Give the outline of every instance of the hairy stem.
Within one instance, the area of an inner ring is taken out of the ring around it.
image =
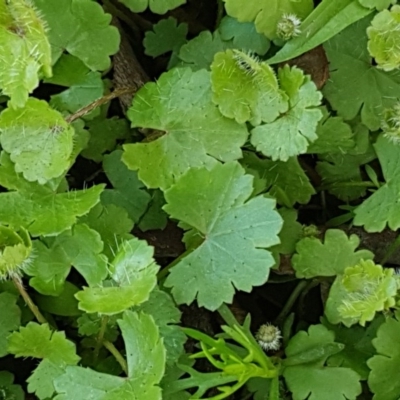
[[[22,282],[20,277],[19,276],[15,276],[11,279],[13,279],[14,284],[18,290],[27,305],[34,315],[36,319],[39,323],[43,324],[47,323],[47,321],[33,301],[25,289]]]
[[[94,357],[94,362],[96,362],[99,354],[100,349],[103,344],[105,331],[106,331],[108,320],[109,322],[109,316],[102,316],[100,330],[97,337],[96,344],[93,357]]]
[[[103,105],[114,99],[119,97],[125,94],[133,93],[138,89],[129,87],[127,88],[123,88],[117,89],[110,93],[96,100],[90,104],[82,108],[73,114],[70,115],[65,119],[67,123],[71,123],[80,118],[88,114],[98,107]]]

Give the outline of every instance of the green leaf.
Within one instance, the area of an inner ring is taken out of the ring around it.
[[[29,322],[25,327],[21,327],[19,331],[13,332],[8,338],[8,351],[16,357],[31,357],[43,359],[47,359],[58,366],[73,365],[77,363],[80,358],[76,353],[75,344],[67,339],[64,332],[52,331],[47,324],[40,324],[33,322]]]
[[[279,242],[277,235],[283,223],[279,215],[274,209],[274,201],[260,196],[247,201],[253,190],[250,176],[246,175],[238,163],[232,162],[224,165],[218,163],[211,169],[192,169],[186,174],[170,189],[165,192],[167,204],[164,208],[171,217],[182,222],[189,230],[186,235],[197,239],[199,246],[179,261],[172,269],[165,283],[165,287],[172,287],[172,292],[177,302],[189,304],[197,297],[198,304],[214,311],[224,302],[231,302],[236,289],[248,292],[255,286],[263,284],[268,278],[269,269],[274,263],[273,256],[265,249]]]
[[[148,6],[151,11],[156,14],[165,14],[166,12],[186,3],[186,0],[118,0],[123,4],[129,8],[132,11],[136,13],[145,11]]]
[[[79,367],[67,367],[65,373],[54,381],[54,386],[59,394],[54,400],[67,400],[71,399],[80,400],[119,400],[123,399],[142,400],[161,400],[161,390],[158,385],[164,373],[165,357],[165,350],[159,335],[158,329],[151,316],[141,313],[134,313],[130,311],[125,311],[122,318],[117,322],[120,326],[125,343],[129,375],[127,379],[97,372],[92,370]]]
[[[274,56],[267,61],[270,63],[280,63],[296,57],[320,45],[338,34],[350,25],[370,14],[372,11],[361,6],[357,0],[337,0],[333,1],[327,0],[322,0],[319,4],[308,16],[300,26],[300,34],[292,39],[279,51]]]
[[[49,27],[48,37],[52,47],[53,64],[57,61],[65,50],[83,61],[91,70],[106,70],[110,65],[110,55],[114,54],[118,51],[120,38],[117,28],[110,26],[111,14],[105,14],[100,4],[89,0],[60,0],[56,2],[50,2],[46,0],[34,0],[34,3],[40,12]]]
[[[316,131],[318,122],[323,116],[321,110],[317,108],[320,104],[322,96],[309,76],[305,76],[301,70],[295,67],[291,68],[287,64],[279,70],[278,75],[281,88],[289,96],[289,110],[272,122],[258,126],[251,131],[251,143],[262,153],[267,156],[271,157],[273,161],[279,160],[286,161],[291,157],[300,154],[305,153],[309,144],[317,139]]]
[[[243,123],[249,121],[254,125],[258,125],[262,122],[272,122],[281,114],[286,112],[288,108],[288,97],[279,87],[275,73],[271,67],[264,62],[259,62],[258,59],[237,50],[227,50],[224,52],[217,53],[211,66],[211,78],[213,94],[213,102],[217,104],[221,113],[228,118],[233,118],[239,123]]]
[[[313,2],[309,0],[300,0],[296,1],[286,0],[250,0],[246,2],[246,7],[242,6],[244,5],[242,0],[224,0],[226,10],[228,15],[235,18],[240,22],[245,22],[254,21],[257,31],[266,35],[270,39],[277,39],[276,30],[277,25],[283,14],[293,14],[302,19],[306,17],[312,10],[313,6]]]
[[[226,41],[222,40],[221,34],[217,31],[213,33],[209,31],[202,31],[199,35],[182,46],[179,51],[178,58],[180,61],[177,66],[189,67],[194,71],[205,69],[209,70],[215,55],[220,52],[225,51],[226,49],[234,47],[232,41]]]
[[[73,227],[71,231],[64,232],[56,238],[52,245],[48,247],[43,243],[39,241],[34,241],[34,249],[36,256],[30,265],[23,270],[29,275],[34,277],[30,279],[30,285],[36,289],[40,294],[58,296],[63,291],[65,280],[69,273],[71,264],[83,276],[88,284],[94,286],[100,284],[107,275],[107,258],[102,254],[103,244],[99,234],[85,225],[78,224]]]
[[[136,308],[137,311],[141,311],[152,316],[159,329],[166,351],[166,361],[167,365],[174,365],[182,354],[184,353],[184,344],[186,341],[186,337],[181,328],[175,324],[180,322],[181,313],[168,293],[156,289],[151,292],[149,299],[144,303]]]
[[[55,391],[53,381],[64,373],[64,369],[55,364],[48,359],[44,358],[39,364],[33,372],[31,376],[27,379],[28,385],[28,393],[34,393],[41,400],[45,400],[52,397]]]
[[[115,117],[106,119],[99,117],[87,122],[86,124],[90,133],[90,139],[86,148],[82,151],[81,155],[86,158],[100,163],[103,159],[103,153],[114,150],[116,146],[117,140],[126,139],[129,137],[130,131],[128,120]]]
[[[368,232],[379,232],[383,230],[387,223],[391,230],[397,230],[400,226],[400,209],[398,205],[398,199],[400,191],[400,181],[399,177],[400,169],[400,147],[392,143],[386,138],[381,135],[377,140],[374,146],[382,168],[383,175],[385,179],[386,183],[383,185],[358,207],[355,210],[354,225],[363,225]]]
[[[161,390],[157,386],[164,374],[165,370],[166,352],[157,325],[152,317],[143,312],[139,312],[125,311],[122,318],[118,321],[126,347],[128,370],[128,375],[138,387],[134,388],[140,393],[146,388],[149,398],[161,398]]]
[[[312,237],[307,237],[299,241],[296,246],[296,253],[292,258],[292,265],[296,272],[297,278],[312,278],[318,276],[333,276],[343,273],[346,267],[353,266],[363,259],[373,259],[373,253],[367,250],[356,250],[360,242],[360,240],[357,235],[351,235],[349,238],[342,230],[330,229],[326,231],[323,244],[318,238]]]
[[[281,230],[279,234],[280,241],[281,243],[275,246],[271,249],[281,254],[293,254],[295,251],[297,242],[303,237],[303,228],[301,224],[297,220],[298,215],[296,210],[290,209],[280,208],[279,213],[283,220],[283,225]]]
[[[162,191],[158,190],[154,190],[152,194],[152,198],[146,211],[141,218],[139,222],[138,226],[140,230],[145,231],[155,229],[159,229],[163,230],[166,226],[168,221],[168,216],[162,208],[165,204],[165,200]]]
[[[356,265],[348,267],[344,270],[343,275],[339,275],[332,286],[326,304],[325,312],[328,319],[331,323],[343,323],[346,327],[358,323],[363,326],[368,322],[373,320],[376,312],[381,311],[388,310],[396,304],[395,297],[397,293],[397,281],[393,274],[393,269],[387,268],[383,269],[382,266],[374,264],[372,260],[360,260]]]
[[[391,71],[400,68],[400,49],[398,49],[397,44],[400,39],[400,34],[398,30],[398,27],[400,23],[400,6],[394,5],[389,12],[389,10],[384,10],[377,14],[371,22],[371,26],[367,28],[368,42],[368,50],[372,57],[374,57],[378,67],[386,71]]]
[[[21,386],[13,384],[14,379],[14,375],[7,371],[0,371],[0,391],[1,395],[4,400],[25,400],[25,394]]]
[[[39,75],[51,76],[51,54],[50,45],[47,38],[45,25],[32,4],[22,0],[9,2],[1,1],[0,10],[0,51],[1,57],[0,80],[0,88],[4,94],[10,97],[10,105],[14,108],[19,107],[23,107],[28,99],[29,94],[39,85]]]
[[[49,235],[56,235],[71,227],[76,221],[77,217],[86,214],[99,200],[100,195],[105,185],[100,185],[94,186],[86,190],[74,191],[63,193],[58,193],[52,190],[47,187],[25,181],[22,177],[15,172],[14,167],[7,155],[3,152],[0,157],[0,185],[11,190],[5,193],[0,193],[0,223],[7,224],[17,227],[26,227],[32,236]]]
[[[330,64],[330,78],[324,87],[323,92],[333,108],[346,120],[351,120],[361,111],[361,121],[371,130],[377,130],[380,126],[384,109],[390,108],[397,100],[400,89],[400,74],[393,72],[387,73],[371,65],[371,58],[367,49],[367,39],[366,30],[370,23],[372,17],[368,17],[352,25],[327,42],[324,47]]]
[[[243,51],[254,52],[260,55],[265,55],[270,47],[270,42],[264,35],[257,32],[256,29],[255,24],[251,22],[240,22],[236,19],[226,15],[221,21],[218,30],[222,40],[227,41],[232,40],[234,47]]]
[[[70,165],[73,147],[74,129],[66,122],[60,113],[50,108],[46,102],[31,97],[23,108],[15,109],[8,108],[0,114],[0,139],[2,148],[10,154],[10,158],[15,164],[15,171],[21,174],[29,181],[37,181],[42,184],[65,173]]]
[[[2,292],[0,295],[0,308],[2,311],[0,314],[0,357],[4,357],[8,353],[7,348],[7,338],[10,332],[16,330],[20,326],[21,314],[20,308],[16,305],[18,297],[11,294],[7,292]]]
[[[145,53],[153,57],[157,57],[168,52],[173,51],[178,52],[182,45],[186,43],[186,37],[188,30],[188,26],[185,22],[179,24],[175,18],[170,17],[167,19],[160,20],[157,24],[153,25],[153,31],[146,31],[143,43],[145,49]]]
[[[287,162],[275,161],[267,160],[258,158],[254,153],[246,152],[242,160],[242,164],[248,169],[251,174],[257,173],[260,178],[265,182],[264,188],[272,196],[276,199],[278,203],[289,208],[293,206],[297,202],[303,204],[308,203],[315,191],[304,171],[295,157],[290,158]]]
[[[104,90],[104,85],[99,72],[92,71],[79,59],[68,54],[63,54],[57,62],[53,69],[53,76],[44,82],[64,86],[70,88],[60,93],[51,96],[50,106],[60,111],[65,111],[72,114],[103,96]],[[96,109],[84,117],[86,120],[94,117],[100,114],[100,109]]]
[[[398,338],[400,334],[400,316],[397,311],[395,317],[389,318],[378,328],[377,336],[372,342],[376,350],[377,354],[372,357],[367,363],[371,371],[368,380],[368,384],[371,390],[374,394],[374,400],[397,400],[400,396],[400,380],[393,379],[400,367],[400,349],[398,345]]]
[[[372,340],[376,335],[377,330],[384,321],[384,317],[381,315],[374,319],[367,327],[363,327],[356,325],[349,328],[342,325],[332,325],[324,319],[323,323],[329,330],[334,332],[337,341],[344,344],[345,348],[340,352],[329,357],[327,363],[329,366],[338,367],[345,367],[353,370],[358,373],[363,380],[367,380],[370,370],[367,365],[367,360],[375,354],[375,350],[372,344]]]
[[[91,228],[95,230],[99,233],[104,244],[104,248],[103,253],[110,259],[112,259],[118,250],[118,246],[125,240],[128,240],[132,238],[131,232],[134,225],[133,221],[129,218],[125,209],[112,204],[104,205],[100,203],[93,207],[88,214],[80,218],[80,222],[86,224]]]
[[[355,146],[354,135],[350,125],[344,122],[342,118],[337,116],[331,116],[326,107],[320,107],[323,114],[323,118],[319,121],[316,132],[318,137],[314,142],[310,144],[307,150],[307,153],[315,153],[319,154],[324,153],[332,153],[333,151],[344,154]]]
[[[123,154],[122,150],[117,150],[105,156],[103,162],[103,169],[115,189],[106,189],[101,196],[103,205],[113,204],[126,210],[130,219],[136,223],[144,213],[150,201],[150,195],[144,190],[144,184],[139,180],[137,172],[129,170],[126,165],[120,160]]]
[[[286,354],[289,358],[312,351],[320,349],[321,351],[319,360],[301,365],[288,366],[284,369],[283,374],[289,389],[292,392],[293,400],[303,400],[307,399],[312,400],[322,399],[327,400],[355,400],[362,390],[359,380],[361,379],[357,373],[349,368],[333,367],[325,367],[324,365],[329,354],[324,354],[323,350],[325,345],[334,344],[334,334],[322,325],[314,325],[309,328],[308,333],[301,331],[294,336],[290,341],[286,349]]]
[[[134,102],[128,113],[129,119],[133,122],[132,126],[150,128],[166,132],[163,136],[149,143],[139,143],[124,145],[125,152],[122,159],[131,169],[139,170],[139,177],[148,187],[165,189],[172,185],[174,181],[191,168],[203,166],[213,166],[217,160],[226,162],[240,158],[241,154],[240,148],[245,142],[248,134],[245,126],[222,116],[211,100],[210,74],[203,70],[194,73],[189,69],[176,68],[162,75],[157,83],[148,83],[135,95]]]
[[[117,314],[135,305],[141,304],[149,298],[150,293],[154,288],[156,284],[156,275],[159,268],[155,263],[153,257],[154,248],[148,246],[146,242],[134,238],[123,243],[109,268],[113,286],[95,287],[84,287],[83,291],[78,292],[75,296],[79,301],[79,308],[89,313],[93,313],[97,312],[108,315]]]
[[[78,308],[78,302],[74,296],[77,291],[78,293],[79,288],[66,280],[62,292],[57,296],[47,296],[38,294],[34,296],[35,303],[37,304],[40,309],[49,313],[59,316],[77,316],[81,315],[81,311]]]
[[[396,0],[358,0],[361,5],[368,8],[375,8],[379,11],[383,10],[383,9],[387,8],[392,4],[394,4],[398,1]]]

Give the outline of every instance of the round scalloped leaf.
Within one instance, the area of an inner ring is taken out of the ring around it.
[[[362,123],[372,130],[376,130],[381,127],[383,111],[394,105],[398,101],[400,90],[400,74],[396,71],[386,72],[372,65],[370,56],[367,47],[368,38],[366,32],[372,18],[367,17],[362,20],[353,24],[325,43],[324,47],[330,64],[330,77],[323,89],[324,95],[334,110],[346,120],[352,120],[360,113]]]
[[[267,156],[271,157],[273,161],[279,160],[283,161],[287,161],[290,157],[305,153],[309,144],[316,140],[318,136],[316,132],[317,128],[318,122],[323,116],[322,111],[318,107],[321,102],[322,96],[309,76],[305,76],[301,70],[295,67],[291,68],[287,65],[278,71],[278,76],[281,88],[289,96],[289,110],[272,122],[263,124],[254,128],[251,132],[251,143],[262,153]]]
[[[13,109],[9,108],[3,111],[0,116],[0,141],[4,150],[10,154],[10,158],[15,164],[15,171],[21,174],[29,181],[37,181],[42,184],[63,174],[69,168],[73,149],[74,128],[67,123],[59,112],[52,109],[46,102],[31,97],[23,108]]]
[[[136,94],[132,106],[128,111],[128,116],[134,127],[144,127],[163,131],[164,135],[151,142],[130,144],[124,146],[125,151],[122,159],[131,169],[138,170],[139,177],[148,187],[166,189],[177,179],[192,167],[212,166],[218,160],[226,162],[240,158],[242,154],[240,149],[245,143],[248,133],[244,124],[240,124],[221,115],[211,99],[212,94],[211,90],[210,73],[204,70],[194,72],[187,68],[176,68],[160,76],[158,83],[148,83]]]
[[[358,0],[361,5],[367,8],[375,8],[379,11],[380,11],[387,8],[392,4],[394,4],[398,1],[396,0]]]
[[[391,71],[400,67],[400,48],[398,45],[400,41],[400,32],[399,28],[400,24],[400,6],[393,6],[390,11],[388,10],[384,10],[377,14],[371,22],[371,26],[367,28],[368,39],[368,50],[372,57],[374,57],[378,67],[386,71]]]
[[[0,87],[3,93],[11,98],[9,103],[13,107],[23,107],[28,98],[29,93],[33,91],[39,84],[39,75],[51,76],[51,52],[50,45],[47,38],[43,21],[39,17],[34,7],[28,2],[24,0],[16,0],[8,2],[0,1]]]
[[[171,217],[180,221],[189,229],[186,235],[187,240],[197,238],[198,247],[184,257],[173,267],[165,283],[165,287],[172,287],[172,292],[177,302],[189,304],[197,297],[198,304],[214,311],[223,303],[231,302],[236,289],[250,292],[253,286],[262,285],[268,278],[269,268],[274,264],[274,260],[267,248],[279,243],[278,234],[282,226],[282,220],[275,209],[275,201],[259,196],[248,200],[252,193],[252,177],[244,174],[243,168],[236,162],[217,164],[210,170],[205,168],[189,170],[174,186],[165,192],[167,204],[164,208]]]
[[[181,5],[186,3],[186,0],[118,0],[132,11],[136,13],[145,11],[149,7],[152,12],[156,14],[164,14],[168,11],[176,8]]]
[[[160,20],[157,24],[153,25],[153,30],[146,31],[143,43],[145,49],[145,53],[153,57],[157,57],[171,51],[178,51],[186,41],[186,37],[188,30],[188,25],[185,23],[178,24],[178,21],[174,18],[170,17],[167,19]]]
[[[387,310],[395,305],[395,297],[397,293],[397,281],[393,274],[393,269],[387,268],[384,269],[370,260],[361,260],[357,265],[346,268],[342,276],[338,276],[334,284],[331,289],[326,305],[326,315],[330,322],[335,324],[340,322],[348,327],[356,323],[365,326],[366,322],[373,320],[376,312]]]
[[[154,249],[146,244],[148,243],[135,238],[123,243],[110,266],[110,274],[115,286],[93,287],[84,287],[83,291],[78,292],[75,296],[79,301],[79,308],[84,311],[89,313],[93,313],[97,312],[102,314],[111,315],[117,314],[133,306],[141,304],[147,300],[157,281],[156,275],[159,269],[153,258]]]
[[[400,346],[398,345],[400,334],[400,313],[396,312],[395,318],[389,318],[382,324],[378,330],[376,338],[372,342],[378,354],[369,359],[367,363],[371,371],[368,380],[368,384],[371,390],[374,394],[374,400],[396,400],[400,398],[400,380],[393,378],[397,376],[400,369]]]
[[[213,100],[218,106],[221,113],[228,118],[234,118],[239,123],[243,123],[249,121],[254,125],[258,125],[262,122],[272,122],[282,113],[286,112],[288,108],[288,97],[279,87],[275,73],[271,67],[265,62],[261,62],[256,58],[237,50],[228,50],[224,52],[217,53],[211,66],[211,76],[213,95]]]
[[[362,259],[369,259],[373,258],[373,253],[367,250],[355,250],[359,246],[360,240],[356,234],[349,237],[341,230],[335,229],[326,230],[324,242],[315,237],[307,237],[299,241],[296,246],[296,253],[292,258],[292,264],[298,278],[311,278],[319,276],[334,276],[343,273],[346,267],[353,266],[358,263]]]
[[[48,34],[52,49],[53,63],[55,63],[65,50],[83,61],[91,70],[104,70],[110,67],[110,55],[114,54],[118,51],[120,38],[119,33],[116,27],[110,25],[111,19],[111,15],[104,12],[100,4],[91,0],[59,0],[55,1],[41,0],[33,0],[38,9],[39,9],[49,28]]]
[[[218,27],[222,40],[227,41],[232,40],[234,47],[243,51],[252,51],[260,55],[265,55],[270,47],[270,42],[264,35],[257,32],[254,23],[250,22],[240,22],[236,19],[229,16],[225,16]]]
[[[226,10],[228,15],[235,18],[240,22],[252,22],[254,21],[257,31],[264,34],[270,39],[278,39],[276,32],[277,25],[283,14],[294,14],[301,19],[303,19],[313,10],[313,0],[307,0],[247,0],[245,6],[242,0],[224,0]]]

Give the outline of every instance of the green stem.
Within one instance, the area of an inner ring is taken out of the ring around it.
[[[111,353],[120,365],[125,374],[128,376],[128,368],[126,360],[124,358],[118,350],[114,345],[114,344],[108,341],[104,340],[103,342],[103,346]]]
[[[11,279],[13,279],[14,284],[18,290],[25,302],[32,312],[39,323],[43,324],[47,323],[47,321],[43,315],[41,313],[39,309],[34,303],[29,295],[25,289],[19,276],[15,276]]]
[[[376,188],[376,185],[372,182],[366,181],[362,181],[364,182],[343,182],[326,185],[323,185],[318,188],[319,191],[327,190],[336,188],[349,187],[372,187]]]
[[[217,14],[215,26],[215,29],[218,29],[219,26],[223,17],[224,13],[224,5],[223,0],[217,0]]]
[[[101,323],[100,331],[99,331],[97,339],[96,344],[94,351],[94,362],[96,362],[97,361],[100,349],[103,344],[104,337],[107,326],[109,320],[109,316],[102,316]]]
[[[227,325],[231,327],[232,329],[235,325],[239,325],[239,324],[234,315],[227,305],[224,302],[217,310],[220,315]]]
[[[398,248],[400,245],[400,235],[399,235],[389,247],[385,254],[383,258],[380,262],[380,264],[384,265],[392,255]]]
[[[281,325],[292,308],[294,304],[304,289],[308,286],[309,282],[309,281],[305,280],[301,280],[297,285],[289,297],[277,318],[275,319],[274,324],[274,325],[278,326],[282,326]]]

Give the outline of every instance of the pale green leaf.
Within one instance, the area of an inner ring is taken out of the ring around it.
[[[43,359],[47,359],[58,366],[73,365],[77,363],[80,358],[76,353],[75,344],[67,339],[64,332],[54,331],[50,329],[48,324],[40,324],[33,322],[29,322],[25,327],[21,327],[19,331],[13,332],[8,338],[8,351],[16,357],[31,357]]]
[[[13,107],[23,107],[28,99],[29,94],[38,86],[40,75],[51,76],[51,54],[50,45],[47,38],[45,25],[32,4],[23,0],[18,0],[10,2],[2,1],[0,5],[0,88],[4,94],[10,97],[10,105]]]
[[[288,109],[288,97],[279,87],[275,73],[271,67],[264,62],[260,62],[258,59],[237,50],[227,50],[224,52],[217,53],[211,66],[211,78],[213,94],[213,102],[217,104],[221,113],[228,118],[233,118],[239,123],[243,123],[249,121],[254,125],[258,125],[262,122],[272,122],[281,114],[285,113]]]
[[[398,1],[396,0],[358,0],[361,5],[368,8],[375,8],[379,11],[383,10],[383,9],[387,8],[391,5],[396,3]]]
[[[52,49],[53,62],[57,61],[65,50],[83,61],[91,70],[106,70],[110,65],[110,55],[117,53],[119,46],[119,33],[116,27],[110,26],[111,19],[111,15],[104,12],[100,4],[91,0],[59,0],[55,2],[44,0],[34,0],[34,3],[40,12],[47,24],[49,29],[48,33],[49,39]]]
[[[296,253],[292,258],[292,264],[298,278],[312,278],[318,276],[334,276],[343,273],[346,267],[353,266],[363,259],[373,259],[373,253],[367,250],[356,250],[360,242],[360,240],[357,235],[351,235],[349,238],[343,231],[335,229],[328,229],[325,234],[324,242],[315,237],[307,237],[299,241],[296,246]]]
[[[287,161],[290,157],[305,153],[309,144],[317,139],[316,131],[318,122],[323,116],[321,111],[318,107],[320,104],[322,96],[309,76],[305,76],[301,70],[295,67],[291,68],[286,65],[278,71],[278,77],[281,88],[289,96],[289,110],[272,122],[263,124],[251,130],[251,143],[263,154],[270,157],[274,160]]]
[[[64,373],[64,368],[62,368],[51,361],[45,357],[39,364],[27,380],[28,384],[28,393],[34,393],[41,400],[45,400],[52,397],[55,391],[53,381]]]
[[[26,227],[32,236],[49,235],[56,235],[71,227],[76,221],[77,217],[81,216],[87,213],[94,205],[98,203],[101,192],[103,191],[104,185],[98,185],[85,190],[58,193],[44,186],[28,182],[15,172],[14,167],[7,155],[3,152],[0,158],[1,163],[0,168],[0,185],[11,190],[5,193],[0,193],[0,223],[7,224],[17,227]]]
[[[374,57],[378,67],[385,71],[390,71],[398,69],[400,66],[400,49],[398,45],[400,38],[399,26],[400,22],[400,6],[395,5],[390,10],[384,10],[377,14],[371,22],[371,26],[367,28],[368,42],[368,50],[372,57]]]
[[[123,159],[129,168],[139,171],[139,177],[148,187],[165,189],[172,185],[174,181],[191,168],[214,165],[217,160],[227,162],[241,157],[241,147],[245,142],[248,134],[245,126],[222,116],[211,100],[211,85],[209,72],[202,70],[193,73],[190,69],[175,68],[161,76],[157,83],[147,83],[135,96],[133,104],[127,113],[134,126],[156,129],[166,132],[163,136],[149,143],[138,143],[125,145]]]
[[[84,311],[91,313],[98,312],[104,314],[111,315],[119,313],[132,306],[140,304],[148,299],[151,291],[153,290],[156,284],[156,275],[159,268],[155,263],[153,256],[154,249],[145,242],[134,238],[123,243],[120,247],[118,252],[109,267],[110,275],[112,282],[112,286],[96,287],[84,287],[83,291],[78,292],[75,296],[79,301],[79,308]]]
[[[23,108],[13,109],[9,108],[0,113],[0,139],[2,148],[10,154],[10,158],[15,164],[16,173],[22,173],[25,179],[29,181],[37,181],[42,184],[65,173],[70,166],[73,147],[74,129],[66,122],[61,114],[53,109],[44,101],[33,98],[30,98]]]
[[[263,284],[268,278],[269,268],[275,263],[267,248],[278,243],[278,233],[282,225],[282,221],[279,215],[274,209],[274,201],[260,196],[246,201],[253,191],[251,176],[247,175],[237,162],[217,164],[211,169],[192,169],[179,180],[172,188],[165,192],[167,204],[164,208],[171,217],[177,219],[183,223],[192,239],[197,237],[198,247],[184,257],[173,267],[165,283],[165,287],[172,287],[172,293],[178,303],[191,303],[196,297],[199,305],[215,311],[223,302],[230,303],[236,289],[248,292],[255,286]]]
[[[264,34],[270,39],[277,39],[276,27],[283,14],[294,14],[303,19],[313,10],[313,2],[309,0],[300,0],[296,1],[288,0],[247,0],[245,8],[242,0],[224,0],[226,10],[228,15],[235,18],[241,22],[245,22],[254,21],[257,31]]]

